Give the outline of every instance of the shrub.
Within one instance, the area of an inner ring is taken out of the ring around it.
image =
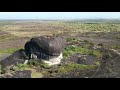
[[[13,70],[17,71],[18,70],[25,70],[29,68],[29,66],[25,64],[18,64],[18,65],[13,67]]]
[[[91,50],[85,47],[81,47],[72,45],[70,46],[68,46],[64,49],[63,56],[65,59],[69,57],[71,55],[75,53],[87,54],[88,55],[93,55],[97,57],[100,57],[101,55],[101,53],[99,51],[95,50]]]
[[[58,73],[66,73],[76,69],[82,70],[87,69],[91,69],[96,67],[92,65],[85,65],[74,63],[69,63],[67,64],[66,64],[58,68]]]

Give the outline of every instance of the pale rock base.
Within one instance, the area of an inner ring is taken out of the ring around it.
[[[60,64],[62,57],[63,59],[63,54],[61,53],[58,57],[49,59],[49,61],[43,60],[44,63],[46,63],[51,66],[51,65],[55,65]]]
[[[58,57],[49,59],[49,61],[45,60],[41,60],[45,63],[46,63],[51,66],[52,65],[56,65],[61,63],[61,59],[63,58],[63,54],[61,53]],[[24,64],[27,64],[28,62],[28,60],[25,60]],[[34,56],[34,58],[38,58],[36,57]]]

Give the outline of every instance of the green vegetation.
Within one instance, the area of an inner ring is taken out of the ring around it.
[[[119,40],[120,40],[120,34],[118,35],[116,35],[115,38]]]
[[[3,67],[1,63],[0,66],[0,74],[3,74],[7,72],[5,71],[7,71],[9,67]]]
[[[66,38],[66,42],[68,42],[72,44],[78,44],[80,40],[81,39],[73,38]]]
[[[13,67],[14,72],[15,71],[22,70],[31,70],[32,74],[31,72],[31,77],[34,78],[39,78],[43,76],[41,72],[36,72],[35,68],[34,70],[33,67],[30,66],[25,64],[18,64],[18,65]]]
[[[82,70],[95,68],[95,66],[91,65],[85,65],[73,63],[70,63],[66,64],[58,68],[58,73],[66,73],[76,69]]]
[[[7,48],[9,49],[0,50],[0,54],[2,54],[9,53],[9,54],[13,53],[18,50],[22,48]]]
[[[71,55],[75,53],[88,54],[86,55],[90,54],[88,55],[93,55],[97,57],[100,57],[101,55],[101,53],[99,51],[95,50],[91,50],[85,47],[81,47],[72,45],[71,46],[67,46],[64,50],[63,55],[65,59],[69,57]]]
[[[13,67],[13,70],[16,70],[14,71],[19,70],[26,70],[31,68],[32,69],[34,67],[39,67],[46,68],[47,69],[52,67],[48,65],[48,64],[37,61],[33,60],[31,60],[27,63],[29,64],[18,64],[18,65]]]
[[[1,63],[0,66],[0,72],[2,68],[2,67]]]
[[[5,25],[14,24],[16,22],[13,20],[0,20],[0,25]]]
[[[28,65],[32,67],[33,66],[39,66],[43,68],[51,68],[51,66],[50,66],[46,63],[41,62],[43,61],[34,60],[30,60],[28,63]]]
[[[51,68],[51,66],[50,66],[46,63],[40,63],[40,66],[47,69],[47,68]]]
[[[100,23],[102,24],[109,23],[115,23],[113,24],[118,23],[120,23],[120,20],[116,19],[86,19],[82,20],[68,20],[64,22],[67,23],[91,23],[89,24],[94,23],[92,24],[96,23]]]
[[[48,75],[55,77],[57,75],[66,73],[70,72],[74,70],[80,70],[93,69],[97,67],[98,66],[92,65],[85,65],[69,62],[71,63],[64,64],[60,66],[54,70],[47,70],[49,71],[45,70],[41,72],[43,76],[48,76],[46,75],[50,76]]]
[[[120,45],[114,44],[112,45],[108,45],[109,48],[114,49],[120,49]]]
[[[9,40],[17,39],[19,37],[8,35],[0,35],[0,42],[3,42]]]
[[[7,68],[2,68],[1,70],[1,74],[4,74],[7,70]]]
[[[108,20],[107,23],[99,23],[99,21],[95,22],[91,21],[85,21],[85,23],[81,23],[83,22],[82,20],[66,21],[48,21],[50,22],[44,21],[45,23],[38,22],[38,20],[34,21],[34,22],[29,20],[27,21],[16,21],[12,20],[14,21],[1,21],[0,24],[0,30],[5,31],[12,34],[12,35],[24,37],[24,36],[28,36],[28,37],[32,35],[35,36],[33,35],[38,35],[39,31],[46,35],[46,31],[47,29],[49,33],[47,33],[53,35],[53,34],[57,35],[55,34],[66,33],[71,33],[73,34],[74,32],[78,34],[78,33],[85,32],[89,32],[93,31],[98,32],[109,32],[120,31],[120,20],[119,23],[115,23],[119,21],[115,21],[111,23],[111,20],[109,24]],[[31,32],[28,31],[31,30],[38,30],[35,33]],[[18,31],[23,31],[22,30],[26,32],[20,32]],[[46,29],[45,31],[45,32],[42,30]],[[104,22],[104,20],[101,21]],[[10,23],[7,23],[8,22]]]
[[[84,40],[84,46],[81,47],[88,48],[92,48],[94,45],[94,43],[87,41],[89,40]]]
[[[76,44],[80,44],[82,41],[84,43],[83,47],[88,48],[92,48],[94,45],[94,43],[90,42],[87,40],[85,40],[83,41],[77,38],[66,38],[66,42],[67,42],[73,45]]]
[[[79,41],[79,39],[75,38],[66,38],[67,43],[68,42]]]
[[[77,22],[69,23],[64,22],[58,23],[59,26],[64,27],[64,29],[68,31],[68,32],[72,31],[70,32],[89,32],[93,31],[104,32],[109,32],[120,31],[120,23],[96,23],[98,22],[94,23],[82,23],[79,21],[80,22],[75,23]]]
[[[29,69],[29,66],[25,64],[18,64],[18,65],[13,67],[13,70],[17,71],[18,70],[25,70]]]
[[[34,78],[39,78],[43,77],[43,74],[40,72],[32,72],[31,77]]]
[[[27,61],[29,62],[27,63],[30,67],[35,66],[39,66],[40,64],[41,63],[36,60],[29,60],[31,61]]]
[[[50,73],[53,75],[64,73],[70,72],[70,71],[78,69],[80,70],[91,69],[97,67],[94,65],[85,65],[73,63],[66,63],[68,64],[64,64],[56,69],[56,72],[50,71],[54,73]],[[30,64],[26,65],[22,64],[18,64],[18,65],[13,67],[14,72],[15,71],[20,70],[32,70],[32,78],[41,77],[42,77],[46,75],[50,74],[49,70],[47,70],[39,72],[33,71],[36,69],[33,70],[31,66],[28,65]],[[44,64],[41,64],[42,67],[45,68],[47,67],[48,69],[48,65]]]
[[[84,31],[100,31],[104,32],[117,31],[118,29],[119,28],[120,28],[118,25],[114,24],[83,24],[81,25]]]

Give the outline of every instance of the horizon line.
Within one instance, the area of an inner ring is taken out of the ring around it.
[[[120,18],[91,18],[93,19],[88,18],[84,19],[86,18],[82,19],[0,19],[1,20],[101,20],[99,19],[104,20],[117,20],[115,19],[120,20]]]

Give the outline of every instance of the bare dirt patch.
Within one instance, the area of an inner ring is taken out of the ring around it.
[[[24,47],[25,43],[30,39],[22,38],[17,38],[17,39],[5,41],[6,42],[0,42],[0,50],[11,48],[15,48]]]

